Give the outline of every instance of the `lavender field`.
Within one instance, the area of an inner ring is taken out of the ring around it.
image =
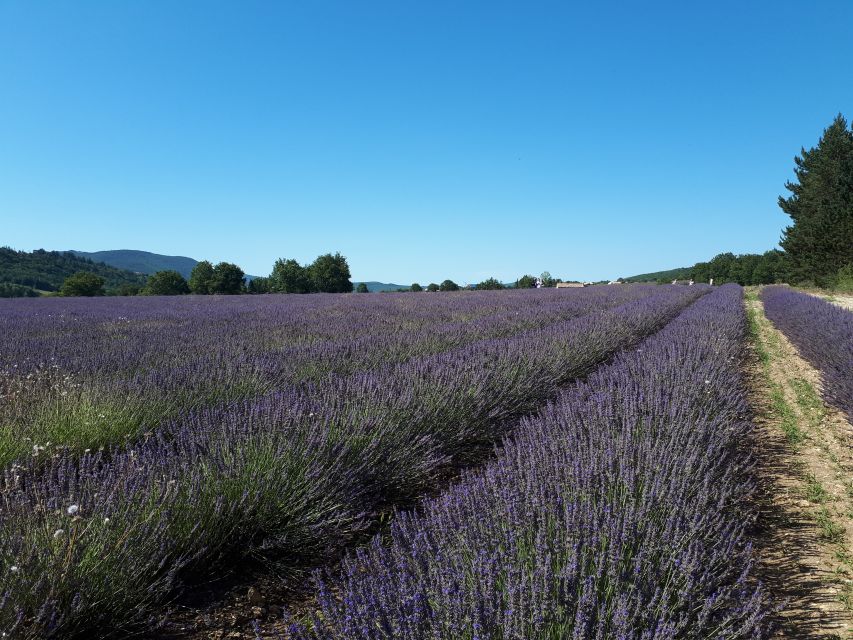
[[[154,632],[169,601],[250,559],[298,583],[305,570],[359,542],[395,506],[409,508],[451,470],[469,466],[462,479],[445,493],[395,517],[390,534],[347,556],[339,573],[316,573],[318,607],[311,617],[295,612],[286,630],[273,623],[268,631],[301,638],[600,638],[755,637],[764,634],[765,596],[752,577],[748,527],[752,486],[749,457],[736,446],[749,430],[739,369],[746,332],[740,288],[628,286],[447,294],[267,296],[217,298],[38,299],[0,302],[0,631],[14,638],[100,638]]]
[[[776,286],[763,289],[761,296],[767,318],[794,343],[802,356],[821,372],[824,399],[847,414],[848,420],[853,421],[853,313],[814,296],[785,287]]]

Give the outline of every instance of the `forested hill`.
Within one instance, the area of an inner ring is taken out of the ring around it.
[[[108,290],[123,285],[131,284],[144,285],[146,278],[142,275],[77,256],[69,252],[46,251],[41,248],[32,252],[17,251],[4,246],[0,251],[0,283],[13,283],[44,291],[57,291],[61,286],[65,278],[81,271],[93,273],[105,279],[105,285]]]
[[[124,249],[92,252],[70,251],[75,255],[106,264],[121,269],[146,274],[152,274],[159,271],[168,270],[175,270],[185,278],[189,279],[193,268],[199,262],[193,258],[182,256],[171,256],[158,254],[145,251]]]
[[[687,279],[691,276],[692,267],[684,267],[649,273],[632,276],[622,279],[627,282],[665,282],[677,279]]]
[[[776,249],[772,249],[762,254],[744,254],[736,255],[730,252],[719,254],[707,262],[701,262],[689,267],[638,275],[622,279],[627,282],[654,282],[663,283],[691,278],[698,282],[708,282],[712,277],[717,285],[732,281],[744,285],[753,285],[789,282],[790,274],[790,260],[785,253]]]

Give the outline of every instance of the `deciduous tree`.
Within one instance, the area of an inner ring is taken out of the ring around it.
[[[211,262],[204,260],[195,265],[191,273],[188,284],[192,293],[201,295],[205,295],[213,293],[215,282],[215,276],[214,267]]]
[[[65,278],[59,292],[61,296],[101,296],[105,295],[104,285],[105,279],[92,273],[86,272],[79,272]]]
[[[174,270],[162,270],[150,275],[142,293],[146,295],[161,295],[166,296],[188,294],[190,291],[187,281],[180,273]]]
[[[347,293],[353,291],[350,271],[345,257],[338,253],[333,254],[329,253],[320,256],[307,268],[315,290],[322,292],[335,293]]]

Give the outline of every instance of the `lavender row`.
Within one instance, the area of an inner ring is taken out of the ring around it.
[[[571,378],[584,375],[620,348],[661,327],[705,289],[658,288],[653,296],[507,339],[495,339],[399,365],[377,373],[365,372],[226,406],[201,410],[165,427],[147,441],[128,449],[53,459],[36,474],[17,467],[6,473],[0,492],[0,630],[23,637],[97,637],[144,621],[154,608],[185,584],[250,555],[291,568],[338,548],[367,528],[381,505],[413,495],[430,482],[436,472],[472,444],[498,439],[515,416],[534,410]]]
[[[821,372],[823,392],[826,401],[844,411],[849,421],[853,422],[853,313],[813,296],[780,286],[762,288],[761,296],[766,316],[797,348],[801,355]]]
[[[392,526],[389,544],[379,538],[346,559],[339,575],[318,577],[318,611],[290,625],[288,637],[297,640],[419,640],[495,638],[506,640],[585,639],[762,638],[767,607],[761,588],[751,580],[751,552],[744,531],[752,520],[750,460],[742,445],[750,435],[743,386],[739,371],[746,326],[739,286],[727,285],[696,303],[662,331],[562,395],[537,416],[526,420],[505,442],[499,458],[415,512],[400,513]]]
[[[181,299],[98,300],[83,308],[73,300],[30,300],[0,304],[0,412],[0,467],[47,443],[84,449],[117,443],[153,428],[165,418],[190,409],[262,394],[292,384],[386,366],[490,338],[507,336],[649,295],[654,289],[609,287],[562,294],[519,291],[503,297],[490,292],[472,294],[423,296],[422,304],[414,304],[410,295],[367,296],[375,300],[371,306],[355,296],[261,296],[236,307],[232,300]]]

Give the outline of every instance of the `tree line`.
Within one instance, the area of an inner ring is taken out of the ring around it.
[[[301,265],[294,259],[277,259],[269,276],[254,278],[247,282],[244,271],[236,264],[225,262],[214,264],[206,260],[196,263],[188,280],[175,270],[162,270],[150,275],[143,284],[129,284],[121,286],[111,292],[116,295],[227,295],[277,293],[351,292],[353,288],[349,267],[346,258],[339,253],[318,256],[311,264]],[[81,271],[66,278],[59,290],[59,296],[101,296],[107,294],[105,279],[89,271]]]
[[[431,283],[425,288],[418,283],[413,283],[409,288],[401,288],[383,292],[439,292],[458,291],[463,289],[476,290],[495,290],[512,289],[535,288],[538,284],[541,288],[554,287],[564,280],[552,277],[549,272],[545,271],[538,278],[528,274],[521,276],[513,283],[503,283],[495,277],[488,278],[476,284],[462,287],[453,281],[448,279],[439,284]],[[359,293],[369,293],[366,283],[359,283],[355,290]]]
[[[840,113],[824,131],[816,146],[808,150],[804,148],[794,159],[795,180],[784,184],[790,196],[778,198],[778,205],[792,220],[784,230],[779,243],[783,250],[773,249],[761,254],[744,254],[722,253],[707,262],[699,262],[690,267],[631,277],[627,281],[656,281],[661,283],[690,278],[698,282],[707,282],[713,279],[715,284],[734,282],[744,285],[755,285],[781,283],[847,290],[853,290],[853,130]]]

